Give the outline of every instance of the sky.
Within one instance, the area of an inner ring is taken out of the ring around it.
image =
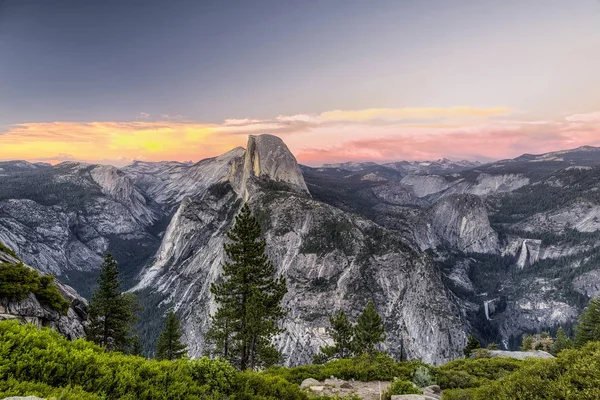
[[[0,160],[19,159],[54,162],[73,160],[124,165],[134,160],[159,161],[164,160],[197,161],[246,144],[248,134],[270,133],[281,137],[302,164],[356,161],[432,160],[443,157],[486,161],[588,145],[600,145],[600,0],[284,0],[159,1],[151,0],[0,0]]]

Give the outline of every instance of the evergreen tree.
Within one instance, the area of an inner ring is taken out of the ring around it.
[[[329,317],[329,321],[331,326],[327,331],[334,341],[334,346],[324,346],[320,348],[320,353],[315,355],[314,359],[315,363],[322,363],[332,358],[350,358],[353,354],[354,327],[342,309],[338,313]]]
[[[556,337],[551,347],[551,353],[556,356],[563,350],[568,349],[573,347],[574,345],[572,341],[565,333],[562,327],[560,327],[557,332]]]
[[[370,300],[359,317],[358,317],[356,326],[354,330],[354,347],[357,354],[361,354],[366,353],[372,356],[374,353],[377,345],[385,340],[386,336],[382,320],[375,308],[373,301]]]
[[[99,278],[97,280],[99,287],[93,294],[88,308],[89,324],[86,330],[87,339],[105,347],[107,351],[124,351],[129,341],[132,324],[135,320],[135,307],[133,295],[122,293],[120,289],[119,268],[117,263],[110,253],[106,253],[103,264],[101,265]]]
[[[234,227],[226,234],[230,242],[223,245],[228,261],[223,264],[223,274],[220,280],[210,286],[219,309],[212,317],[212,326],[207,336],[212,345],[212,355],[224,358],[232,364],[242,370],[271,365],[280,360],[280,355],[271,342],[272,338],[283,331],[278,325],[278,321],[287,314],[279,304],[287,291],[285,278],[274,278],[276,270],[265,253],[266,243],[261,237],[261,226],[246,203],[236,217]]]
[[[475,337],[472,333],[471,335],[469,335],[468,341],[466,346],[463,350],[463,353],[467,359],[470,357],[474,350],[478,349],[481,347],[480,343]]]
[[[129,354],[132,355],[139,356],[143,356],[143,351],[140,339],[138,334],[135,334],[130,340],[130,345]]]
[[[575,344],[580,347],[591,341],[600,341],[600,297],[591,300],[588,306],[580,316],[578,325],[575,328]]]
[[[174,360],[179,359],[185,356],[187,352],[187,346],[180,341],[181,335],[179,328],[180,323],[173,310],[170,310],[167,318],[163,332],[161,333],[157,342],[156,351],[156,359],[161,360]]]

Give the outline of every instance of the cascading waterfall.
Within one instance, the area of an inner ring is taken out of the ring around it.
[[[487,320],[489,321],[492,319],[489,316],[489,303],[493,301],[494,300],[486,300],[488,301],[484,301],[484,305],[485,315]]]

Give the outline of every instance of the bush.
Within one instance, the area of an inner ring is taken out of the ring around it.
[[[432,377],[429,368],[425,366],[418,366],[415,371],[412,380],[414,384],[421,388],[433,385],[435,382]]]
[[[411,380],[415,373],[417,367],[426,365],[418,361],[402,362],[396,362],[389,356],[381,353],[375,355],[372,360],[368,355],[357,356],[351,359],[342,359],[331,361],[321,365],[309,365],[290,368],[274,367],[268,369],[265,373],[271,375],[279,376],[293,383],[300,384],[304,379],[311,378],[321,381],[332,376],[345,380],[368,381],[373,381],[377,380],[388,381],[398,378],[405,380]]]
[[[284,399],[288,400],[303,400],[308,399],[307,394],[299,389],[297,385],[293,384],[282,378],[277,376],[267,375],[248,371],[240,373],[238,379],[235,390],[235,394],[230,398],[233,400],[243,400],[256,398],[278,400]]]
[[[54,276],[40,276],[37,271],[27,267],[21,263],[17,264],[12,264],[4,263],[0,265],[0,297],[6,298],[10,301],[23,301],[32,292],[40,302],[47,305],[63,314],[67,313],[70,304],[61,294],[53,283]]]
[[[491,350],[487,349],[479,348],[481,349],[477,349],[472,352],[471,357],[473,359],[490,358],[491,356],[490,351]]]
[[[17,255],[16,256],[16,252],[6,246],[4,243],[0,242],[0,252],[3,252],[17,259],[19,259]]]
[[[383,394],[383,399],[390,400],[392,395],[415,394],[422,394],[422,391],[413,384],[412,382],[403,380],[396,379],[392,381],[390,386]]]
[[[12,378],[8,378],[8,379],[0,381],[0,397],[4,398],[14,396],[19,396],[24,394],[36,396],[49,399],[54,398],[64,400],[100,400],[100,396],[85,392],[79,387],[54,388],[46,384],[29,382],[20,382]]]
[[[479,387],[492,381],[500,379],[518,370],[531,360],[520,360],[508,358],[493,357],[495,358],[463,359],[452,361],[436,369],[434,375],[437,383],[442,389],[469,388]]]
[[[91,400],[100,399],[148,400],[153,399],[214,399],[249,400],[253,399],[270,400],[288,399],[293,400],[304,400],[309,397],[297,387],[280,377],[250,372],[239,373],[225,361],[205,359],[196,360],[157,361],[115,352],[105,352],[102,348],[84,340],[69,341],[57,333],[46,328],[39,330],[34,325],[21,325],[15,321],[0,321],[0,394],[13,395],[36,395],[47,398],[54,396],[58,398]]]
[[[449,371],[477,372],[478,376],[471,382],[472,386],[466,390],[457,388],[444,391],[444,400],[501,400],[524,399],[600,399],[600,342],[593,342],[580,349],[568,349],[561,351],[557,359],[530,359],[523,361],[507,359],[472,360],[465,363],[452,362],[438,369],[444,372],[443,387],[448,389],[448,377],[452,375]],[[495,368],[490,368],[493,360],[503,360],[511,364],[502,365],[494,361]],[[468,376],[475,377],[470,372]],[[515,366],[519,367],[510,371]]]

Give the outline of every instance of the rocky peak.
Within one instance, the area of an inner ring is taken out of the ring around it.
[[[263,177],[268,178],[274,181],[285,183],[302,192],[309,193],[301,171],[295,158],[283,141],[278,137],[272,135],[264,134],[258,136],[250,135],[248,141],[247,147],[243,161],[233,165],[230,178],[233,186],[240,195],[247,200],[250,195],[249,190],[252,186],[251,182],[252,178],[259,178]]]

